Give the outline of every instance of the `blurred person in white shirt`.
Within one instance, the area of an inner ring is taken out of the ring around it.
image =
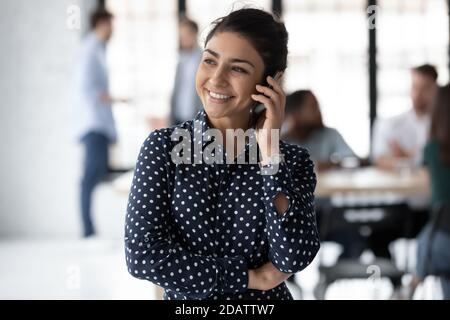
[[[374,135],[373,142],[372,159],[375,165],[383,169],[394,169],[406,165],[413,167],[417,167],[421,165],[422,159],[422,151],[427,139],[430,123],[430,109],[434,95],[436,91],[438,74],[434,66],[427,64],[411,69],[411,94],[412,108],[404,113],[389,119],[380,119],[375,122],[374,127]]]

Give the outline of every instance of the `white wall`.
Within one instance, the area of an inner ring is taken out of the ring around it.
[[[78,202],[78,185],[81,155],[81,149],[72,140],[70,134],[70,113],[68,95],[73,57],[79,43],[82,30],[70,30],[66,25],[68,5],[79,5],[82,13],[82,29],[86,27],[87,12],[97,3],[93,0],[2,0],[0,4],[0,36],[2,40],[0,52],[0,142],[1,149],[0,166],[0,237],[47,236],[77,235],[79,231]]]

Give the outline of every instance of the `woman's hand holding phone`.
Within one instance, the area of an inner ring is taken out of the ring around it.
[[[273,79],[271,76],[267,76],[267,81],[270,87],[256,85],[256,90],[261,94],[252,94],[252,99],[264,105],[265,109],[256,121],[255,127],[256,133],[256,138],[262,154],[263,160],[269,157],[273,154],[279,153],[278,147],[279,141],[271,141],[271,132],[273,129],[280,130],[284,119],[286,96],[279,82],[283,74],[282,72],[278,72]]]

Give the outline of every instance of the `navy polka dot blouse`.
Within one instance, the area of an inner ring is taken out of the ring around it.
[[[267,291],[248,289],[248,271],[270,261],[282,272],[295,273],[305,268],[313,259],[320,247],[315,219],[313,193],[316,182],[313,164],[306,149],[280,141],[280,151],[285,155],[285,161],[269,174],[262,174],[261,170],[270,170],[271,165],[262,167],[258,164],[210,163],[174,164],[170,152],[179,141],[171,141],[171,134],[175,128],[186,128],[193,137],[191,147],[195,142],[206,148],[210,137],[206,132],[209,128],[206,113],[202,109],[194,119],[172,127],[153,131],[143,144],[137,161],[127,207],[125,233],[126,259],[128,270],[134,277],[148,280],[165,289],[164,299],[293,299],[285,283]],[[281,215],[276,212],[273,200],[280,191],[289,199],[289,208]],[[248,154],[254,140],[246,143],[243,154]]]

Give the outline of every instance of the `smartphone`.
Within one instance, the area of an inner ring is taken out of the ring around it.
[[[251,108],[250,113],[250,128],[254,128],[260,115],[262,114],[265,109],[266,108],[264,104],[257,102],[255,102],[254,106]],[[281,77],[283,73],[284,72],[278,71],[280,72],[275,72],[277,73],[271,77],[273,77],[275,81],[278,81]],[[267,83],[266,76],[264,82],[262,85],[268,87],[272,89],[273,87]],[[262,94],[260,93],[258,92],[258,94]]]

